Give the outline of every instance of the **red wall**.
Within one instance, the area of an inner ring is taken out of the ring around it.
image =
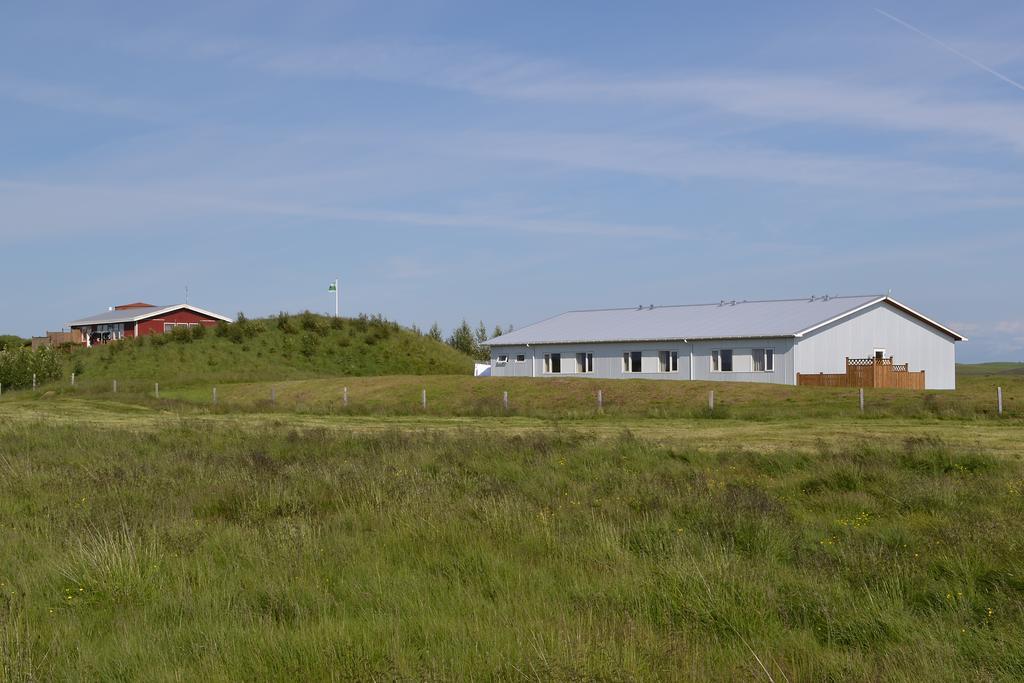
[[[138,322],[138,332],[140,336],[155,334],[163,334],[163,323],[199,323],[206,327],[213,327],[218,324],[218,320],[187,309],[180,309],[154,318],[146,319]],[[127,329],[125,336],[129,336]]]

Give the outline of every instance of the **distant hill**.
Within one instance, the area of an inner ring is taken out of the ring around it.
[[[30,340],[22,338],[16,335],[0,335],[0,348],[9,347],[13,348],[23,346],[30,343]]]
[[[100,347],[74,349],[67,354],[67,370],[86,382],[99,379],[144,380],[181,384],[216,381],[229,382],[299,379],[332,376],[359,376],[405,374],[470,374],[474,360],[445,344],[381,318],[332,318],[306,313],[255,320],[240,318],[237,322],[210,329],[180,327],[173,333],[117,342]]]
[[[992,362],[990,363],[968,364],[957,364],[956,369],[958,375],[968,376],[987,375],[1024,375],[1024,362]]]

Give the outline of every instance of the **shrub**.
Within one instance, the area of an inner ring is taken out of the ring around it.
[[[302,355],[308,358],[315,356],[319,346],[320,340],[315,334],[307,333],[302,336],[300,346],[300,351]]]
[[[266,330],[261,322],[250,320],[240,311],[235,322],[217,327],[217,334],[226,338],[234,343],[240,344],[245,340],[256,336]]]
[[[276,322],[277,329],[286,334],[294,334],[297,330],[290,317],[284,312],[280,312],[277,317]]]
[[[200,325],[190,328],[191,336],[194,339],[201,339],[205,336],[206,332],[206,327],[201,324]]]
[[[192,341],[192,335],[189,327],[178,325],[180,326],[175,326],[169,334],[171,340],[178,343],[187,343]]]
[[[0,382],[4,387],[17,388],[31,387],[34,373],[38,382],[43,383],[58,379],[64,374],[56,351],[46,347],[33,351],[28,347],[20,347],[15,349],[6,348],[0,351]]]
[[[338,330],[343,330],[345,327],[345,322],[343,318],[339,317],[333,317],[331,320],[330,325],[333,329]]]

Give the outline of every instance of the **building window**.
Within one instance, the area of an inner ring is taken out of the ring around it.
[[[561,373],[561,353],[552,353],[550,354],[544,354],[544,373],[558,374]]]
[[[752,349],[753,371],[758,372],[774,372],[774,353],[773,349],[756,349]]]
[[[518,354],[515,359],[517,363],[521,363],[525,362],[525,354]]]
[[[886,349],[879,349],[877,348],[873,350],[874,359],[881,360],[885,358]]]
[[[712,350],[711,363],[713,372],[733,372],[733,353],[732,349]]]
[[[675,351],[659,351],[659,372],[678,372],[678,353]]]
[[[628,373],[640,373],[642,370],[642,352],[638,351],[632,351],[623,353],[623,372]]]
[[[508,356],[506,355],[498,355],[497,358],[497,364],[500,365],[506,365],[508,361]]]
[[[576,353],[576,359],[578,372],[586,374],[593,372],[593,353]]]
[[[163,331],[164,333],[168,333],[172,332],[176,324],[172,323],[164,323],[163,326]]]

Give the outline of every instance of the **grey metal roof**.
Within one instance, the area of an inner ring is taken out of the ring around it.
[[[110,310],[74,321],[70,322],[67,326],[73,326],[95,324],[104,324],[124,322],[131,322],[146,317],[156,311],[163,310],[168,307],[162,306],[143,307],[120,310]]]
[[[799,299],[748,301],[725,301],[708,304],[655,306],[570,311],[489,340],[488,345],[497,346],[532,344],[744,338],[779,337],[794,337],[879,301],[886,301],[958,339],[964,338],[884,295],[810,297]]]
[[[87,325],[121,323],[138,321],[163,313],[174,311],[184,308],[222,320],[230,322],[230,318],[187,304],[173,304],[175,305],[160,306],[138,307],[120,310],[110,310],[67,323],[68,327]]]

